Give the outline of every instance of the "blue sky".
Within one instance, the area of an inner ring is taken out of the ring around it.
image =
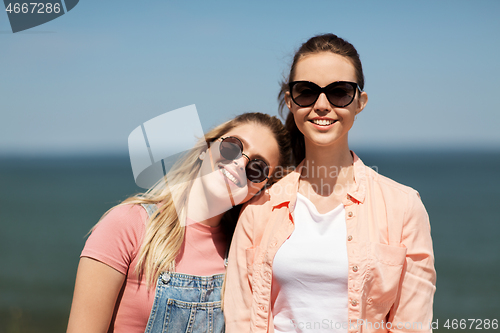
[[[0,12],[0,154],[43,154],[108,152],[127,153],[127,135],[143,122],[169,111],[195,103],[204,131],[241,112],[256,111],[277,114],[278,83],[289,66],[293,52],[308,38],[318,33],[332,32],[348,40],[357,48],[363,63],[369,104],[359,116],[350,134],[351,148],[500,148],[500,108],[497,100],[500,74],[499,56],[500,52],[500,1],[192,1],[104,1],[82,0],[73,10],[57,19],[24,32],[12,34],[6,12]]]

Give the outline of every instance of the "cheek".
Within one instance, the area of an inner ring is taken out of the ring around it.
[[[218,160],[214,157],[216,156],[212,156],[212,158],[210,158],[210,150],[207,150],[206,155],[205,153],[204,159],[200,162],[202,162],[201,168],[200,169],[201,175],[206,175],[214,171],[215,171],[214,166],[213,164],[212,166],[212,160],[214,163]]]
[[[208,153],[210,153],[212,157],[212,159],[214,163],[222,159],[220,155],[219,146],[218,144],[214,144],[208,149],[207,153],[207,157],[209,160],[210,162],[210,157]]]
[[[355,109],[354,108],[350,109],[345,109],[341,115],[344,118],[342,119],[346,119],[352,122],[353,122],[356,115]]]
[[[200,175],[205,175],[211,172],[211,167],[210,160],[208,155],[208,153],[203,161],[202,159],[200,170]]]
[[[215,144],[212,144],[212,146],[206,150],[206,153],[202,162],[201,170],[202,170],[204,174],[215,171],[215,165],[223,159],[220,155],[219,148],[219,146]]]
[[[296,123],[297,127],[298,127],[302,126],[304,122],[310,111],[310,108],[307,109],[299,108],[296,106],[295,105],[292,109],[291,113],[293,114],[295,123]]]

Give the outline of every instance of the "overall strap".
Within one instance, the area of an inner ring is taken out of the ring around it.
[[[141,206],[145,209],[148,214],[149,217],[151,218],[152,215],[156,212],[158,208],[157,205],[153,204],[141,204]]]

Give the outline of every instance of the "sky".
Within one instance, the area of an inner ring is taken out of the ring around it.
[[[23,32],[12,33],[6,12],[0,12],[0,155],[127,153],[127,136],[141,124],[168,111],[195,104],[204,131],[242,112],[257,111],[277,115],[279,83],[288,70],[295,50],[310,37],[323,33],[334,33],[352,43],[360,54],[364,70],[368,105],[358,117],[349,135],[351,148],[384,149],[393,148],[500,149],[500,110],[498,99],[500,68],[500,1],[331,1],[321,0],[299,1],[116,1],[81,0],[73,10],[54,20]]]

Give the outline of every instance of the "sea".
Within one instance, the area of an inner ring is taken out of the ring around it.
[[[104,212],[129,196],[142,191],[134,182],[130,162],[127,155],[65,156],[0,157],[0,333],[41,332],[65,332],[69,314],[79,256],[88,233]],[[386,151],[365,149],[356,152],[366,165],[373,167],[381,174],[418,190],[430,217],[437,275],[437,288],[434,304],[434,321],[438,322],[435,332],[447,332],[455,328],[463,333],[479,329],[486,330],[486,319],[491,323],[500,319],[500,150],[396,150]],[[459,326],[466,319],[466,326]]]

